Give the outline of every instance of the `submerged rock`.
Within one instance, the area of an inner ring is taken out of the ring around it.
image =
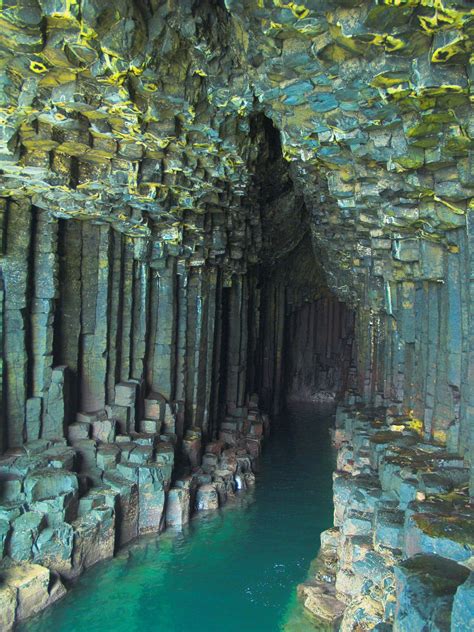
[[[317,627],[325,626],[325,629],[337,631],[340,627],[346,606],[345,604],[337,599],[335,595],[335,590],[329,585],[321,583],[313,583],[309,584],[301,584],[298,588],[298,594],[305,608],[314,617]]]

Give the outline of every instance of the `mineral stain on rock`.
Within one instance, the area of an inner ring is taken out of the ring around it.
[[[139,536],[186,525],[195,511],[215,509],[255,482],[254,470],[271,420],[291,401],[338,401],[334,439],[339,451],[335,481],[335,532],[323,537],[320,559],[300,597],[315,616],[342,630],[404,628],[399,570],[417,555],[437,557],[473,571],[472,540],[473,443],[474,185],[472,90],[473,9],[469,0],[328,0],[297,3],[277,0],[110,0],[6,0],[0,6],[0,527],[2,626],[7,629],[58,599],[73,578]],[[441,606],[428,595],[418,625],[434,630],[472,628],[472,583],[468,578]]]

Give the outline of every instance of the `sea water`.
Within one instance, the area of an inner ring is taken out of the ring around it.
[[[166,532],[159,536],[143,538],[111,560],[103,562],[88,570],[74,585],[63,599],[37,617],[24,623],[19,629],[23,632],[300,632],[315,630],[306,620],[296,600],[296,586],[306,578],[311,561],[317,555],[320,532],[332,525],[332,473],[335,458],[330,444],[329,430],[332,420],[331,409],[313,404],[297,404],[273,423],[271,436],[266,440],[255,489],[237,494],[237,498],[218,511],[196,516],[183,533]]]

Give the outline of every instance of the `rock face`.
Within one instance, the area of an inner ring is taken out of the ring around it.
[[[436,555],[467,565],[465,505],[453,512],[422,500],[474,486],[473,292],[474,254],[472,67],[473,13],[468,0],[309,0],[300,4],[275,0],[111,0],[107,3],[84,0],[21,0],[3,3],[0,19],[1,81],[0,124],[0,548],[17,563],[39,563],[71,576],[139,534],[187,522],[189,507],[214,506],[254,482],[248,463],[259,455],[263,430],[268,425],[251,394],[258,393],[261,412],[277,413],[284,398],[348,397],[346,402],[385,410],[380,433],[338,425],[336,440],[342,442],[335,485],[336,520],[347,564],[337,572],[336,593],[353,597],[365,582],[364,555],[371,537],[370,572],[382,572],[382,547],[409,556]],[[380,598],[361,594],[372,622],[381,618]],[[359,617],[355,601],[344,611],[343,629]],[[461,591],[452,608],[469,603]],[[321,589],[327,603],[341,598]]]
[[[472,623],[472,573],[474,557],[474,513],[467,491],[468,469],[459,467],[460,457],[443,446],[421,439],[410,419],[395,415],[388,409],[371,409],[340,406],[337,413],[334,437],[339,448],[338,467],[334,475],[334,528],[322,534],[320,551],[313,576],[298,589],[305,610],[318,622],[345,631],[384,629],[402,632],[433,630],[452,632],[469,628]],[[436,486],[432,478],[429,491],[425,483],[437,471]]]
[[[60,580],[46,568],[37,564],[24,563],[11,565],[5,560],[0,567],[1,586],[0,591],[0,602],[2,606],[0,613],[0,621],[3,630],[11,630],[15,620],[20,621],[39,612],[62,596],[66,592]]]
[[[136,432],[109,437],[71,441],[72,447],[61,440],[32,441],[0,458],[0,471],[15,472],[4,478],[0,528],[2,551],[0,567],[1,630],[11,629],[15,622],[30,617],[58,599],[66,592],[61,580],[72,580],[95,563],[112,557],[116,550],[143,534],[158,533],[166,526],[180,529],[187,524],[194,510],[214,510],[225,504],[228,497],[252,484],[255,455],[246,448],[249,439],[259,446],[264,436],[254,430],[264,425],[255,396],[236,425],[231,444],[222,439],[205,445],[203,465],[199,465],[202,454],[200,438],[191,463],[185,441],[178,448],[176,435]],[[168,404],[161,409],[167,420],[156,419],[156,425],[166,424],[170,429],[175,422],[173,409]],[[91,427],[99,417],[101,425],[107,423],[106,413],[81,414],[81,420],[88,416]]]

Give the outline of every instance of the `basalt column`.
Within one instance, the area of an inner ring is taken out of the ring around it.
[[[333,297],[326,297],[302,305],[290,311],[287,317],[285,349],[285,366],[287,399],[308,400],[330,400],[347,392],[351,386],[348,373],[356,367],[352,364],[354,335],[354,312]]]
[[[1,458],[0,539],[6,620],[8,625],[32,611],[18,585],[19,564],[27,562],[40,588],[41,608],[62,594],[60,577],[70,578],[138,535],[188,521],[190,508],[217,507],[238,484],[253,482],[249,464],[259,453],[266,413],[277,413],[286,398],[314,398],[322,392],[341,401],[334,438],[341,450],[335,477],[335,531],[323,537],[327,566],[304,600],[318,612],[334,606],[333,622],[348,631],[378,626],[412,632],[425,626],[455,631],[472,618],[472,514],[474,443],[474,184],[472,87],[473,13],[469,0],[304,0],[148,0],[21,0],[3,3],[0,12],[0,236]],[[443,575],[453,578],[442,601],[426,577]],[[411,599],[414,594],[428,595],[416,620],[409,615],[421,606]]]

